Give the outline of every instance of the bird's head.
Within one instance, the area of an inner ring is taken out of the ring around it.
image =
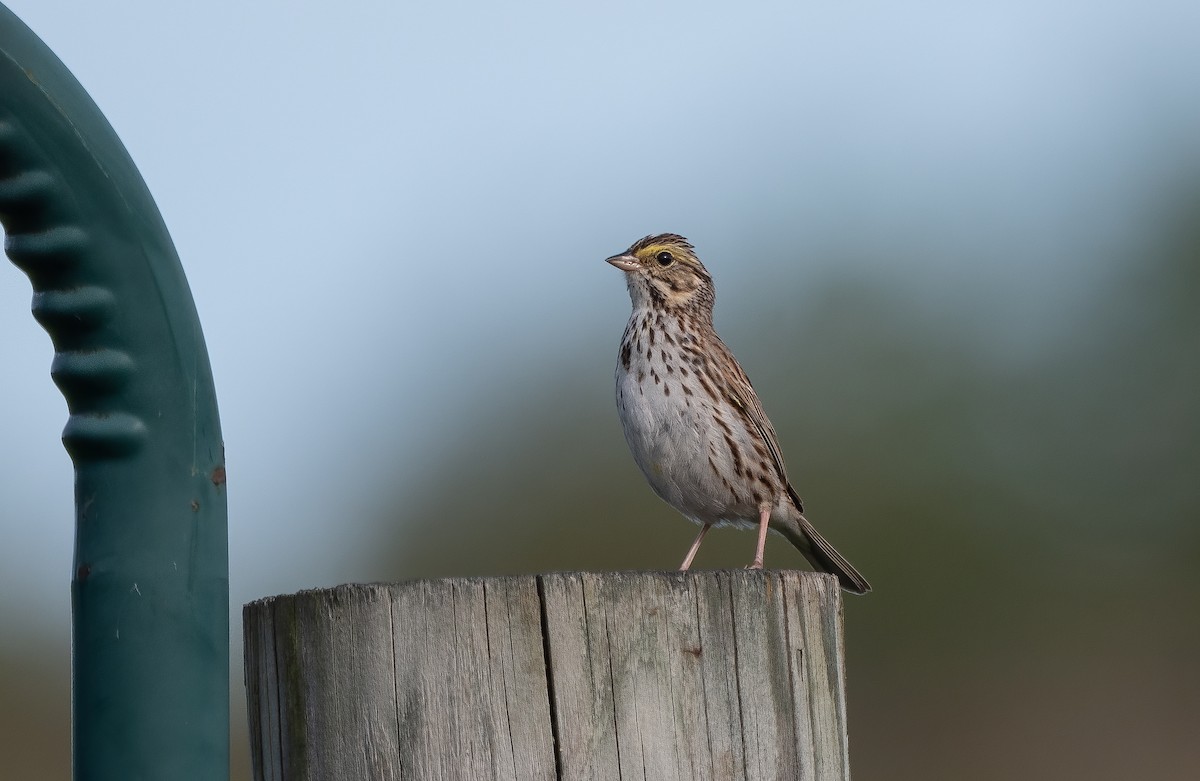
[[[668,309],[687,309],[711,312],[714,298],[714,290],[711,277],[696,255],[693,247],[684,237],[674,234],[661,234],[642,238],[621,254],[607,258],[607,262],[625,272],[631,299],[635,308]]]

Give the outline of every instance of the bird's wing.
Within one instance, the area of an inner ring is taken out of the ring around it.
[[[803,511],[802,502],[792,487],[788,478],[777,436],[748,377],[725,344],[714,335],[718,362],[715,378],[727,401],[737,409],[764,441],[779,477],[785,485],[798,510]]]

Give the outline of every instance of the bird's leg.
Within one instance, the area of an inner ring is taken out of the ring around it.
[[[713,524],[703,524],[701,529],[690,548],[680,568],[680,571],[687,571],[691,565],[697,553],[702,541]]]
[[[755,556],[753,562],[750,564],[749,569],[762,569],[763,567],[765,544],[771,512],[771,507],[762,507],[760,511],[759,531]]]

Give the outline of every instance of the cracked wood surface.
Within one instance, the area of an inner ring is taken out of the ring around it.
[[[427,779],[721,781],[728,779],[848,779],[841,602],[835,578],[797,571],[712,571],[708,572],[569,573],[480,579],[452,579],[346,586],[260,600],[244,607],[246,680],[255,776],[261,779]]]

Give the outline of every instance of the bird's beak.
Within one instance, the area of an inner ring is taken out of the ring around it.
[[[627,254],[623,254],[607,258],[606,262],[625,272],[633,272],[641,266],[635,257]]]

